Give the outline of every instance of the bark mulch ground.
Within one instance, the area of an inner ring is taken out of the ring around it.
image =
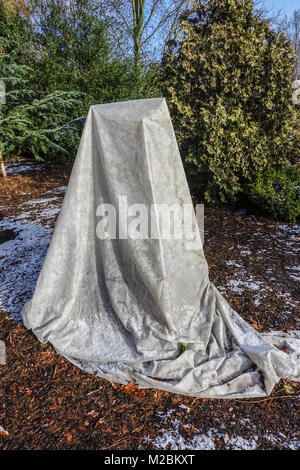
[[[278,384],[268,399],[232,400],[196,399],[154,390],[140,390],[130,384],[126,387],[86,374],[57,354],[51,345],[42,345],[31,332],[2,312],[0,316],[0,339],[6,343],[7,361],[0,369],[0,449],[144,449],[185,447],[192,449],[206,447],[212,442],[216,449],[240,448],[275,449],[296,448],[299,444],[297,413],[299,406],[299,385],[284,380]],[[279,226],[270,220],[227,209],[208,207],[205,213],[205,252],[210,269],[211,280],[217,285],[240,315],[260,331],[299,328],[299,313],[296,309],[297,301],[296,281],[287,273],[287,268],[296,264],[295,251],[286,249],[292,241],[288,224]],[[0,215],[13,217],[20,214],[22,204],[67,183],[70,168],[46,168],[10,177],[6,182],[1,181],[0,204]],[[248,288],[246,283],[243,288],[229,289],[230,281],[245,273],[247,279],[255,279],[255,289]],[[0,244],[14,235],[4,234]],[[291,301],[285,306],[286,293]]]

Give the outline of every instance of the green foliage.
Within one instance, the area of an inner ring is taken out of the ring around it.
[[[85,98],[76,108],[71,118],[86,113],[91,104],[117,100],[127,96],[133,89],[133,70],[129,61],[122,60],[117,56],[112,56],[108,33],[108,23],[102,19],[104,14],[97,2],[93,0],[74,0],[72,9],[68,8],[65,3],[58,0],[50,2],[43,0],[37,0],[35,15],[35,41],[40,52],[39,59],[35,65],[34,87],[42,94],[51,93],[56,90],[65,90],[79,91],[85,93]]]
[[[212,0],[197,3],[197,10],[182,17],[180,31],[170,42],[163,60],[161,80],[168,102],[185,164],[198,183],[207,201],[232,202],[239,198],[256,176],[270,166],[281,165],[288,161],[290,155],[295,156],[294,139],[290,137],[294,134],[295,111],[291,99],[291,86],[290,81],[294,58],[293,50],[284,35],[275,33],[267,20],[262,19],[254,9],[252,0]]]
[[[7,105],[0,110],[3,127],[0,131],[0,138],[6,155],[17,152],[23,155],[39,158],[67,160],[74,158],[76,153],[84,120],[78,118],[87,114],[89,107],[94,104],[155,96],[156,90],[153,84],[153,76],[158,67],[152,64],[142,76],[137,77],[133,62],[127,58],[123,58],[113,51],[114,47],[108,34],[109,24],[98,0],[74,0],[69,3],[59,0],[35,0],[33,14],[26,16],[13,9],[9,12],[3,10],[0,0],[0,36],[3,49],[0,58],[0,78],[5,80],[7,87]],[[73,125],[62,125],[70,121]]]
[[[109,36],[110,24],[105,10],[101,1],[93,0],[73,0],[73,8],[67,8],[65,3],[60,0],[54,0],[50,2],[46,0],[36,0],[35,19],[34,23],[35,39],[40,55],[39,59],[34,66],[34,87],[40,94],[51,93],[56,90],[80,91],[84,93],[84,99],[77,105],[69,119],[86,114],[91,104],[128,100],[147,97],[153,93],[153,84],[148,81],[149,71],[141,76],[137,73],[132,60],[122,56],[116,49],[113,39]]]
[[[58,147],[59,133],[56,128],[66,122],[69,110],[77,103],[79,93],[58,91],[38,99],[35,92],[29,87],[29,80],[32,69],[24,64],[26,57],[34,57],[34,48],[30,42],[25,43],[12,39],[8,39],[5,34],[7,26],[17,22],[14,14],[4,14],[0,3],[0,79],[6,83],[6,104],[0,104],[0,151],[6,157],[13,153],[17,153],[21,150],[39,159],[48,154],[49,150],[55,148],[57,152],[65,152],[64,148]]]
[[[264,212],[279,220],[290,221],[294,222],[300,219],[300,168],[292,165],[277,170],[272,168],[258,175],[255,180],[249,187],[249,200],[254,208]]]

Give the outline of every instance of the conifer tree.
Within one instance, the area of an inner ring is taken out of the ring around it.
[[[182,153],[198,187],[203,189],[206,200],[233,201],[247,190],[249,184],[270,165],[275,168],[285,164],[294,151],[294,141],[295,108],[292,102],[291,77],[294,60],[294,54],[290,43],[284,34],[277,34],[272,28],[269,21],[265,19],[256,11],[252,0],[205,0],[196,2],[195,10],[182,17],[181,26],[177,36],[172,38],[163,61],[162,82],[176,130]]]
[[[64,150],[59,144],[59,129],[68,119],[68,113],[78,100],[79,93],[59,91],[51,93],[42,98],[36,97],[36,93],[29,88],[29,80],[32,69],[23,63],[26,55],[30,55],[33,61],[37,52],[33,43],[19,42],[17,37],[8,39],[7,27],[17,23],[23,19],[15,16],[15,12],[6,12],[0,2],[0,80],[5,83],[6,93],[5,103],[0,102],[0,164],[3,177],[7,177],[4,165],[5,158],[21,149],[27,149],[29,153],[37,159],[42,161],[49,148],[54,147],[63,152]]]

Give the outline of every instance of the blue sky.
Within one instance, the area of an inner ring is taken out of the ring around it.
[[[290,17],[294,10],[299,9],[300,9],[300,1],[298,0],[262,0],[262,2],[267,9],[271,9],[274,13],[281,9],[283,13],[286,13]]]

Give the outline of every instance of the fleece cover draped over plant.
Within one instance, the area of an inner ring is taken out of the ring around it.
[[[99,218],[96,213],[99,203],[108,203],[118,208],[118,198],[126,195],[128,204],[144,204],[149,210],[152,204],[192,204],[191,198],[165,99],[159,98],[91,106],[88,114],[80,145],[63,204],[41,273],[32,300],[25,305],[22,314],[24,324],[34,332],[41,342],[50,342],[60,354],[85,371],[119,383],[134,382],[145,388],[152,388],[199,397],[233,398],[267,396],[282,377],[300,381],[300,331],[290,333],[276,332],[265,334],[258,333],[235,312],[210,281],[201,241],[195,250],[187,250],[187,240],[167,239],[161,235],[159,219],[156,228],[158,235],[157,239],[99,239],[96,229]]]

